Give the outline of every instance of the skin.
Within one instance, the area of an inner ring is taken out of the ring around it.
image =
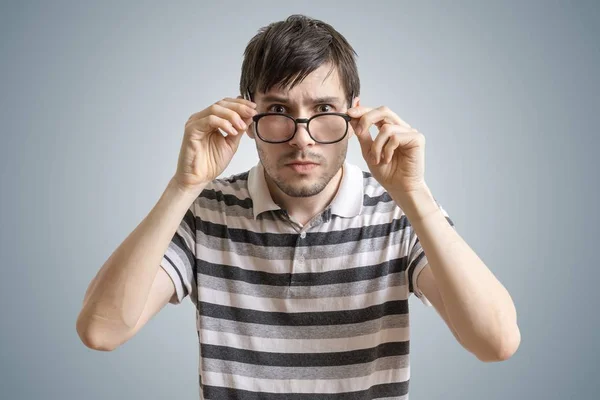
[[[309,221],[313,216],[323,210],[334,197],[342,178],[342,166],[346,156],[349,141],[354,134],[353,127],[349,126],[347,136],[341,142],[330,144],[321,144],[314,141],[307,132],[305,124],[299,124],[295,136],[289,142],[274,144],[264,142],[254,134],[254,125],[250,126],[247,132],[250,137],[255,140],[259,158],[265,170],[265,178],[274,201],[288,211],[289,215],[302,225]],[[279,88],[273,88],[266,93],[255,93],[256,112],[279,112],[291,115],[296,118],[308,118],[317,113],[328,112],[344,112],[348,111],[347,97],[335,69],[330,73],[330,65],[325,64],[306,77],[306,79],[290,90]],[[288,165],[299,160],[314,162],[317,166],[305,171],[298,171]],[[320,97],[333,97],[332,101],[315,103],[313,100]],[[280,97],[285,101],[270,101],[273,96]],[[355,98],[352,105],[357,106],[361,103],[359,98]]]

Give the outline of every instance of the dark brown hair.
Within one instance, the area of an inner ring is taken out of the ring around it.
[[[352,96],[358,96],[360,92],[360,85],[355,58],[357,54],[345,38],[330,25],[322,21],[302,15],[295,14],[282,21],[274,22],[260,29],[256,35],[250,40],[244,52],[244,59],[242,65],[240,83],[240,93],[245,99],[257,92],[266,93],[274,86],[291,89],[303,80],[312,72],[324,64],[331,63],[332,67],[327,76],[336,68],[349,105],[351,108]]]

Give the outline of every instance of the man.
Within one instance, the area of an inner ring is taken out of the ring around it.
[[[166,303],[179,304],[188,294],[195,304],[200,351],[200,397],[208,399],[316,399],[408,398],[409,368],[409,295],[414,292],[427,306],[432,304],[462,346],[483,361],[506,360],[516,351],[520,341],[515,309],[508,292],[458,234],[447,214],[431,195],[424,177],[424,136],[387,107],[368,108],[359,104],[360,85],[352,47],[328,23],[296,15],[261,29],[245,49],[240,85],[241,97],[224,99],[191,116],[186,125],[176,172],[153,210],[112,254],[89,286],[76,327],[83,343],[96,350],[112,350],[135,335]],[[218,178],[235,154],[244,132],[255,141],[260,161],[252,170],[225,178]],[[356,136],[370,172],[365,172],[345,161],[348,142]],[[379,133],[373,138],[368,130],[374,124]]]

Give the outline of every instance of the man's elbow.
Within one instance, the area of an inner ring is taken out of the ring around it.
[[[487,351],[475,353],[476,357],[481,361],[486,362],[496,362],[505,361],[512,357],[516,352],[520,344],[521,338],[519,329],[515,326],[512,332],[504,335],[498,341],[497,345],[487,349]]]
[[[85,322],[82,318],[78,318],[76,325],[76,330],[79,337],[83,344],[87,347],[94,350],[107,352],[115,350],[121,343],[117,341],[105,330],[94,327],[89,323]]]

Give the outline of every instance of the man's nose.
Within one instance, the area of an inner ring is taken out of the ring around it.
[[[308,132],[306,123],[300,123],[300,121],[297,125],[297,129],[295,135],[289,143],[292,146],[302,149],[308,146],[311,146],[315,144],[315,141],[311,137]]]

